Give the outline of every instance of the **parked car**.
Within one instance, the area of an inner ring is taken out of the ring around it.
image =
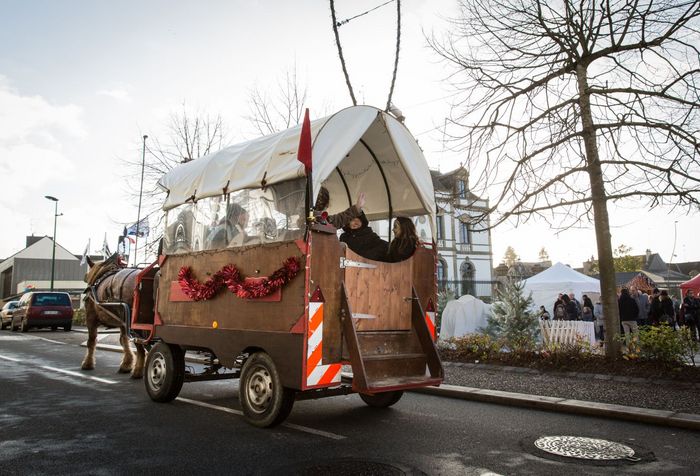
[[[10,326],[12,319],[12,315],[15,309],[17,308],[19,301],[9,301],[4,305],[0,311],[0,322],[1,324],[0,329],[4,329]]]
[[[11,327],[12,330],[20,329],[23,333],[32,327],[49,327],[54,330],[61,326],[65,331],[70,331],[72,326],[73,310],[69,294],[64,292],[30,292],[23,295],[19,301],[19,305],[14,311],[12,316]]]

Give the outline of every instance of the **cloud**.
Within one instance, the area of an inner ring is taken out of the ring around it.
[[[74,105],[54,105],[41,96],[23,96],[12,88],[8,79],[0,75],[0,176],[3,182],[3,192],[0,196],[0,209],[13,207],[22,204],[24,198],[55,178],[66,180],[74,170],[74,166],[67,156],[70,148],[66,145],[83,139],[87,134],[82,118],[82,109]]]
[[[124,89],[120,88],[114,88],[116,89],[101,90],[96,93],[99,95],[106,96],[121,102],[131,103],[132,99],[128,91]]]

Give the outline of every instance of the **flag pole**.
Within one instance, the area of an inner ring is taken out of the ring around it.
[[[141,176],[139,198],[136,227],[135,249],[134,254],[134,267],[137,267],[137,263],[138,241],[139,233],[140,217],[142,201],[143,183],[144,179],[145,159],[145,151],[147,135],[143,135],[143,146]]]

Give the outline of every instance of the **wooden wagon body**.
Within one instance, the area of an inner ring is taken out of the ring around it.
[[[387,406],[397,402],[402,390],[441,383],[444,373],[435,347],[434,308],[436,302],[436,250],[431,243],[421,245],[410,259],[396,263],[373,261],[358,255],[339,241],[335,227],[310,220],[304,228],[296,229],[287,206],[284,230],[273,230],[274,240],[261,239],[231,247],[195,250],[192,244],[211,242],[216,229],[197,234],[196,219],[186,226],[188,249],[177,248],[181,228],[170,225],[172,246],[139,275],[131,328],[143,334],[143,343],[156,344],[154,356],[149,355],[145,383],[153,400],[166,401],[175,397],[183,381],[229,376],[241,377],[241,403],[248,420],[261,427],[279,423],[290,410],[292,400],[358,392],[369,405]],[[425,197],[433,190],[415,175],[428,169],[407,172],[407,161],[402,158],[399,147],[381,150],[381,137],[397,127],[382,111],[362,109],[367,124],[359,128],[360,139],[347,139],[350,149],[335,165],[320,181],[336,197],[349,198],[355,190],[373,186],[367,179],[353,183],[347,169],[366,162],[378,169],[367,176],[381,175],[387,198],[367,207],[369,217],[391,219],[396,213],[434,215],[434,203]],[[301,266],[297,274],[282,286],[260,298],[240,297],[225,286],[202,299],[187,292],[187,286],[183,286],[183,269],[201,284],[228,266],[234,266],[243,283],[264,281],[292,258]],[[184,352],[188,350],[199,350],[210,354],[210,364],[200,376],[184,373]],[[189,191],[169,191],[171,209],[188,201],[172,198],[179,193],[184,197]],[[327,120],[316,132],[318,142],[320,129],[338,127]],[[275,386],[275,396],[255,385]],[[266,190],[269,164],[262,177],[262,191]],[[276,191],[270,202],[284,201]],[[271,408],[277,397],[282,399],[277,408]],[[305,203],[313,203],[316,189]],[[223,190],[227,195],[230,178]],[[226,194],[227,209],[232,207]],[[277,148],[285,139],[276,140]],[[287,183],[282,175],[278,183]]]

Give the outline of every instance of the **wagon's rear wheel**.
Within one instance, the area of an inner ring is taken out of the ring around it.
[[[397,403],[401,398],[403,394],[403,391],[388,391],[390,392],[385,392],[373,394],[360,393],[361,399],[369,406],[377,408],[384,408],[389,407]]]
[[[151,399],[157,402],[169,402],[176,398],[180,391],[183,385],[185,372],[184,361],[184,353],[181,347],[162,342],[158,342],[148,354],[146,365],[145,380],[146,389]]]
[[[293,391],[283,387],[277,370],[271,357],[262,351],[249,356],[242,368],[239,389],[239,397],[243,412],[248,422],[256,427],[272,427],[284,421],[291,411],[294,403],[295,396]]]

